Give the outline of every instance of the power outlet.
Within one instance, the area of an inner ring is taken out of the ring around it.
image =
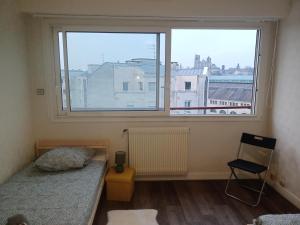
[[[36,95],[45,95],[45,89],[41,88],[37,88],[39,89],[36,89]]]

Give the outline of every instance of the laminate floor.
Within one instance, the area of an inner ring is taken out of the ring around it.
[[[300,210],[295,207],[271,188],[267,186],[261,202],[258,207],[251,207],[246,205],[226,196],[224,192],[226,181],[153,181],[155,182],[146,181],[144,182],[136,182],[134,196],[131,202],[127,203],[121,202],[107,201],[104,190],[98,207],[93,225],[106,225],[107,221],[107,213],[109,210],[124,209],[157,209],[158,213],[157,220],[160,225],[244,225],[252,223],[252,220],[260,215],[265,214],[299,213]],[[230,190],[243,196],[244,198],[251,199],[255,197],[253,193],[247,190],[238,188],[236,184]]]

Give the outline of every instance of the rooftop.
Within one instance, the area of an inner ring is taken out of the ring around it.
[[[195,69],[191,68],[193,69],[176,69],[171,71],[173,77],[174,76],[193,76],[202,75],[203,70],[201,69]]]
[[[245,84],[239,83],[210,83],[209,86],[209,90],[208,97],[211,99],[216,99],[229,101],[233,101],[248,102],[250,103],[252,99],[252,86],[251,84],[243,83]]]

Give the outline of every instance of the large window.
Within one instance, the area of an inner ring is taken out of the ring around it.
[[[59,45],[59,72],[61,83],[61,105],[62,111],[133,111],[159,111],[164,110],[165,53],[165,33],[138,33],[92,32],[58,31],[56,35]],[[144,83],[151,83],[150,89],[144,89]]]
[[[259,37],[259,30],[255,29],[186,29],[172,29],[172,54],[171,58],[172,62],[171,79],[171,99],[170,101],[171,115],[182,115],[186,114],[203,115],[207,114],[218,115],[255,114],[255,108],[256,78],[257,58],[257,53]],[[189,107],[186,100],[188,98],[194,102],[193,108],[186,111]],[[190,86],[194,83],[195,87]]]
[[[102,112],[98,115],[120,115],[141,116],[145,115],[182,116],[212,115],[221,116],[256,115],[256,109],[258,68],[261,28],[243,28],[195,28],[191,29],[153,28],[156,32],[148,31],[147,27],[133,27],[129,28],[121,27],[120,31],[116,28],[93,28],[89,29],[84,27],[73,29],[68,26],[54,28],[57,76],[57,101],[58,109],[62,115],[72,114],[83,115],[77,112],[88,112],[84,115]]]

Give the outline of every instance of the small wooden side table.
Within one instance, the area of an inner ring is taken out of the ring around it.
[[[107,200],[118,201],[130,201],[132,197],[134,190],[134,184],[135,170],[132,168],[125,167],[123,172],[121,173],[117,173],[113,167],[111,168],[110,168],[105,178],[106,182],[106,186]]]

